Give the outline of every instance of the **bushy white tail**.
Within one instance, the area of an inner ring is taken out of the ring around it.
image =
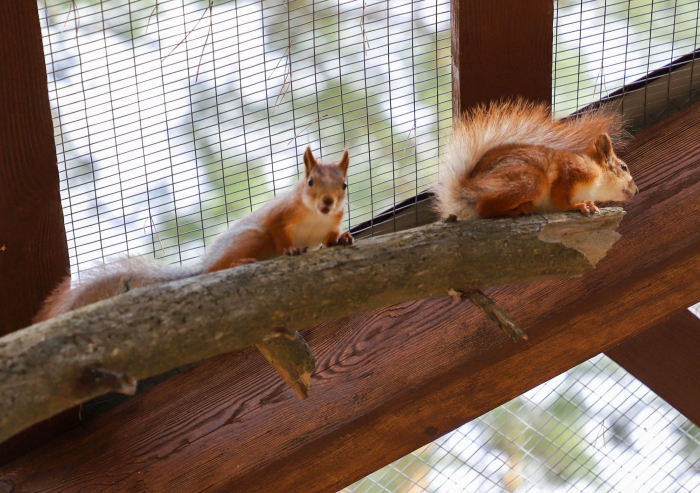
[[[553,121],[548,105],[530,103],[522,100],[480,106],[467,112],[453,122],[453,132],[452,137],[440,159],[439,172],[439,183],[431,190],[436,194],[435,209],[442,218],[454,213],[458,218],[467,220],[477,218],[473,202],[464,193],[462,184],[485,153],[494,148],[510,144],[538,145],[578,152],[583,151],[602,133],[608,133],[616,145],[622,143],[626,136],[622,123],[622,117],[610,107],[602,107],[571,118]]]
[[[41,310],[34,318],[35,323],[46,320],[67,312],[117,295],[132,289],[149,285],[182,279],[203,273],[203,268],[199,266],[189,267],[181,267],[139,257],[132,257],[119,260],[110,264],[97,267],[83,274],[80,285],[71,289],[71,280],[68,276],[53,292],[46,300]]]

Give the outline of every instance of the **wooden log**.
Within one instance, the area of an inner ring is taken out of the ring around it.
[[[462,290],[479,289],[502,284],[576,276],[592,269],[605,251],[619,238],[615,229],[625,213],[616,207],[590,218],[574,212],[512,219],[441,223],[361,241],[350,247],[321,250],[294,257],[285,257],[156,286],[137,289],[0,338],[0,440],[6,439],[29,425],[104,392],[103,386],[86,387],[80,384],[84,369],[93,365],[142,379],[181,365],[262,342],[275,326],[294,331],[341,317],[410,300],[444,295],[450,286]]]

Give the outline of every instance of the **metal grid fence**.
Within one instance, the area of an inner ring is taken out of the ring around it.
[[[387,466],[342,491],[346,493],[499,492],[556,492],[561,491],[600,492],[689,492],[700,491],[700,429],[605,355],[599,355]]]
[[[294,183],[300,172],[300,154],[308,144],[322,157],[331,159],[347,146],[352,154],[346,225],[375,232],[371,219],[400,203],[427,198],[418,195],[437,179],[438,154],[451,128],[450,0],[319,1],[187,0],[39,0],[72,275],[77,282],[81,271],[125,254],[153,256],[173,263],[197,260],[208,242],[231,223]],[[641,128],[698,99],[700,80],[695,71],[698,31],[698,1],[562,0],[555,2],[553,86],[553,106],[560,117],[596,101],[625,94],[621,109]]]
[[[634,130],[646,128],[700,99],[700,70],[695,63],[698,52],[698,36],[699,2],[695,0],[636,0],[630,1],[608,0],[557,0],[555,4],[553,64],[553,107],[557,117],[567,116],[587,105],[606,99],[621,99],[621,110]]]
[[[227,225],[289,187],[304,169],[299,158],[308,144],[321,158],[334,159],[347,147],[351,154],[346,228],[363,222],[400,201],[414,196],[435,180],[439,147],[451,128],[451,98],[449,6],[448,0],[317,1],[65,0],[39,0],[72,272],[76,281],[83,270],[122,254],[155,256],[170,262],[187,262],[200,256],[207,243]]]

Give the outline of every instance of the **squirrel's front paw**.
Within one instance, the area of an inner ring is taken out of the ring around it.
[[[337,238],[336,243],[338,245],[350,245],[352,244],[354,240],[350,232],[349,231],[344,233]]]
[[[587,216],[589,216],[597,212],[599,212],[599,208],[595,205],[593,201],[586,201],[576,204],[574,204],[573,207],[576,210]]]
[[[345,232],[337,237],[329,236],[324,243],[324,246],[329,248],[335,246],[340,245],[344,246],[352,244],[354,240],[350,232]]]
[[[284,250],[284,254],[289,256],[293,256],[300,255],[307,252],[308,247],[289,247]]]

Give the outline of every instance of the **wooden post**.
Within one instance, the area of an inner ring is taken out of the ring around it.
[[[457,116],[469,108],[478,104],[509,97],[520,96],[533,101],[551,103],[552,78],[553,2],[549,0],[522,1],[518,0],[452,0],[452,49],[453,115]]]
[[[32,318],[47,295],[69,271],[69,261],[59,187],[52,119],[47,89],[47,78],[37,4],[31,0],[0,1],[0,336],[30,325]],[[30,430],[0,447],[0,463],[31,449],[34,443],[45,441],[46,437],[64,429],[64,424],[76,421],[64,415],[41,427]]]
[[[37,6],[35,2],[23,0],[0,3],[0,280],[0,336],[32,324],[31,320],[48,294],[69,271],[69,261],[62,209],[51,112],[48,98],[46,69]]]

